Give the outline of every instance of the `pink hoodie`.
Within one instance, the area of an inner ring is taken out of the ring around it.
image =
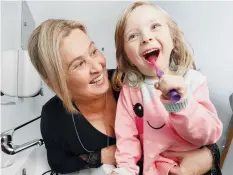
[[[218,141],[222,132],[222,124],[217,115],[216,109],[215,108],[209,99],[209,93],[207,85],[206,78],[198,72],[194,70],[189,70],[184,77],[188,87],[188,93],[187,97],[174,104],[169,101],[167,101],[160,99],[161,92],[155,89],[154,86],[155,80],[145,79],[140,88],[132,88],[125,84],[123,85],[118,102],[117,109],[115,127],[117,142],[116,158],[117,162],[117,167],[114,171],[123,175],[134,175],[139,173],[139,168],[137,164],[141,157],[144,156],[143,163],[144,161],[143,174],[146,175],[168,175],[169,171],[173,166],[177,165],[176,161],[161,156],[160,154],[166,150],[177,151],[186,151],[196,149],[204,145],[212,144]]]

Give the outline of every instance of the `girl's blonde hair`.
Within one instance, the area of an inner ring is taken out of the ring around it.
[[[117,24],[115,32],[116,60],[117,58],[117,69],[114,74],[112,81],[113,87],[115,90],[119,90],[124,82],[124,77],[123,79],[124,74],[132,73],[133,72],[136,77],[136,79],[132,80],[127,79],[130,81],[137,81],[132,84],[139,84],[144,78],[144,77],[136,67],[131,64],[130,63],[128,59],[124,50],[124,34],[127,22],[127,20],[129,16],[135,8],[136,8],[143,5],[150,5],[154,7],[156,9],[163,13],[163,14],[167,20],[168,27],[169,27],[174,47],[171,54],[170,63],[170,69],[176,72],[177,75],[183,75],[186,70],[192,66],[193,62],[193,57],[191,53],[188,49],[188,45],[185,41],[184,34],[176,23],[176,22],[172,20],[170,16],[162,9],[159,6],[145,2],[135,2],[127,8],[121,16],[120,19]],[[178,65],[180,66],[175,66]]]
[[[68,20],[61,20],[51,19],[45,21],[36,28],[32,33],[29,39],[28,44],[28,50],[31,61],[34,66],[40,75],[41,77],[63,102],[64,105],[69,112],[78,112],[75,108],[72,103],[72,98],[67,86],[66,79],[65,71],[64,71],[62,59],[60,53],[60,47],[63,39],[69,35],[73,29],[79,29],[86,33],[85,26],[80,23],[76,21]]]

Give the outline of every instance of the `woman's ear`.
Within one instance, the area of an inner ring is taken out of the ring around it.
[[[48,79],[44,79],[44,82],[47,84],[49,84],[49,80]]]
[[[44,79],[44,81],[47,85],[49,87],[52,89],[52,85],[48,79]]]

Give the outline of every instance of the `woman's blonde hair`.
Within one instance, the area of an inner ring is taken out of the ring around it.
[[[184,74],[185,71],[192,66],[193,62],[193,57],[190,51],[189,51],[187,42],[185,42],[184,34],[183,33],[179,27],[165,11],[158,6],[156,5],[145,2],[135,2],[127,8],[121,16],[116,26],[115,35],[116,58],[117,60],[117,69],[115,73],[114,74],[112,81],[113,87],[115,90],[119,90],[124,82],[124,78],[123,77],[125,73],[127,77],[127,73],[133,72],[136,77],[135,81],[138,81],[133,83],[135,84],[141,83],[141,82],[144,78],[144,77],[136,67],[131,64],[130,63],[128,59],[124,50],[124,34],[127,22],[127,20],[129,16],[135,8],[136,8],[143,5],[150,5],[152,6],[164,14],[165,18],[167,19],[167,23],[170,31],[174,47],[171,54],[170,63],[170,68],[174,71],[175,69],[176,74],[181,75],[179,74]],[[175,65],[180,65],[178,66]]]
[[[36,28],[32,33],[29,39],[28,44],[28,50],[31,61],[34,66],[40,75],[41,77],[63,102],[66,109],[70,112],[78,112],[75,108],[72,103],[72,98],[67,86],[66,79],[65,71],[64,71],[62,59],[60,53],[60,47],[62,43],[63,39],[69,35],[73,29],[79,29],[86,33],[85,26],[80,23],[76,21],[68,20],[64,20],[50,19],[45,21]]]

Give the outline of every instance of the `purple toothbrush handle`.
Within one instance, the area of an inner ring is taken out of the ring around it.
[[[181,98],[181,97],[177,91],[175,90],[170,90],[168,94],[168,95],[173,103],[174,103],[178,102]]]
[[[181,98],[181,97],[177,91],[175,90],[170,90],[168,94],[169,97],[173,103],[174,103],[178,102]],[[158,69],[157,72],[157,76],[160,78],[163,76],[164,72]]]
[[[160,70],[157,71],[157,76],[160,78],[163,76],[164,72]]]

